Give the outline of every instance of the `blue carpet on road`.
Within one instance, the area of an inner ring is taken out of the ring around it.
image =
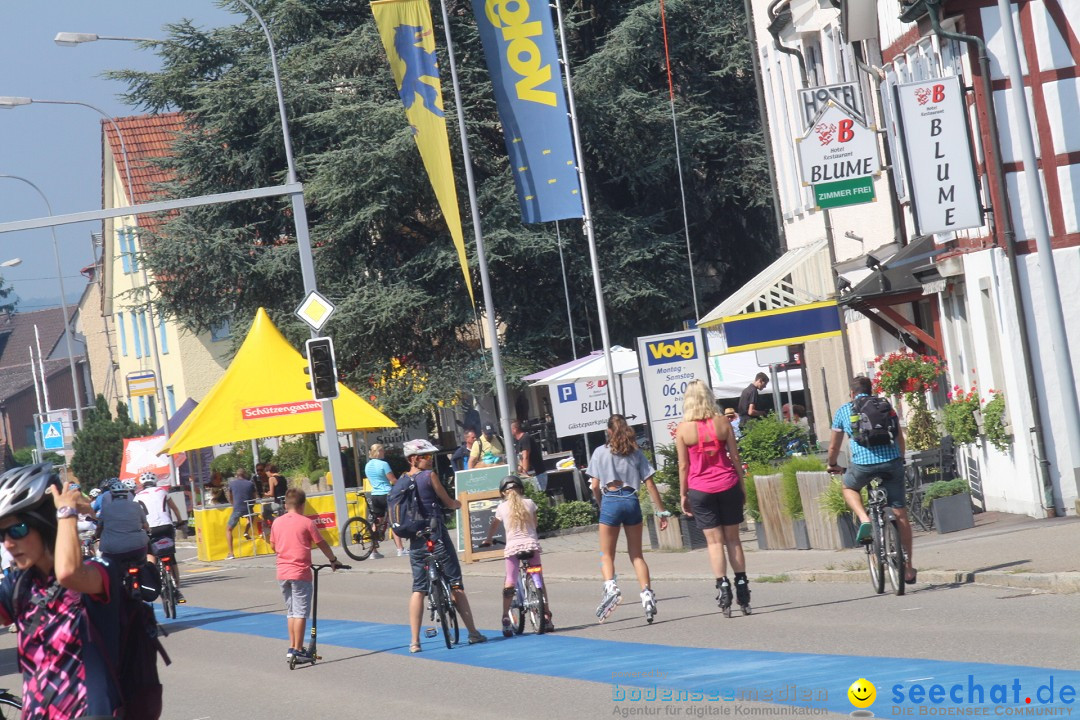
[[[1080,694],[1080,672],[1013,665],[919,659],[738,650],[624,642],[559,635],[526,635],[505,640],[499,631],[488,631],[489,643],[446,650],[441,637],[424,640],[424,651],[417,658],[499,670],[527,669],[530,674],[602,683],[609,687],[613,702],[639,707],[667,700],[720,706],[726,702],[755,701],[848,713],[855,709],[847,697],[848,687],[862,677],[876,686],[877,699],[869,709],[877,716],[934,716],[973,714],[1003,717],[1070,715]],[[324,619],[318,622],[318,643],[325,661],[334,658],[336,647],[408,656],[409,628],[405,625]],[[259,636],[288,642],[281,612],[252,612],[180,606],[178,619],[161,622],[205,630]],[[636,674],[616,678],[612,671]]]

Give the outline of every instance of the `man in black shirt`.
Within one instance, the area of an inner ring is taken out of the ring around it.
[[[540,444],[531,434],[524,432],[519,421],[514,420],[511,424],[511,432],[515,442],[519,473],[535,478],[538,486],[542,491],[546,491],[547,478],[544,468]]]
[[[752,418],[763,417],[768,414],[761,409],[759,397],[759,392],[768,385],[769,379],[765,373],[759,372],[752,383],[741,393],[737,409],[740,419],[740,427],[745,431],[747,427],[747,421]]]

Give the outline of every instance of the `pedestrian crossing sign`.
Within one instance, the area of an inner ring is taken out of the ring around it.
[[[62,425],[60,421],[42,422],[41,427],[43,446],[44,450],[64,450],[64,441]]]

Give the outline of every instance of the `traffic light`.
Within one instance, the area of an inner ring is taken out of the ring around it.
[[[332,399],[338,396],[336,367],[332,339],[323,337],[306,340],[306,346],[308,365],[304,372],[311,376],[311,381],[305,385],[313,391],[314,400]]]

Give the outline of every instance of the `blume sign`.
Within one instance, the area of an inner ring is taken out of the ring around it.
[[[978,227],[983,224],[982,209],[974,173],[964,99],[959,76],[951,76],[896,86],[897,104],[917,232],[924,235]]]
[[[867,179],[878,173],[880,168],[876,130],[866,126],[848,111],[829,100],[803,138],[796,138],[803,184],[814,186],[818,207],[833,207],[871,202],[875,199],[872,183]]]

